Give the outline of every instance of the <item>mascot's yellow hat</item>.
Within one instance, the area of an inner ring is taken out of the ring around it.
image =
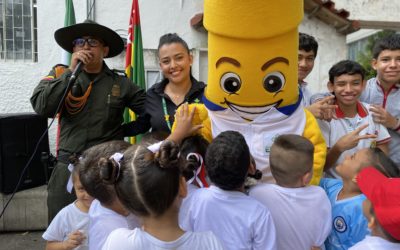
[[[208,84],[205,95],[205,105],[212,110],[218,110],[230,108],[247,120],[252,120],[272,107],[281,108],[297,102],[299,98],[297,78],[298,34],[297,28],[303,17],[303,0],[282,0],[278,1],[266,0],[204,0],[204,25],[208,32]]]
[[[204,7],[204,25],[209,32],[224,36],[245,39],[259,39],[273,37],[297,28],[303,17],[303,0],[281,0],[277,1],[273,0],[205,0]]]

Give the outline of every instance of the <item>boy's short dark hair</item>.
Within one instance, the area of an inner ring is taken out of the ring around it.
[[[300,32],[299,35],[299,50],[303,50],[307,52],[313,51],[315,57],[317,56],[318,48],[318,44],[314,37],[310,35],[303,33]]]
[[[363,81],[365,77],[365,69],[358,63],[354,61],[348,60],[342,60],[331,67],[329,71],[329,80],[333,85],[334,83],[335,77],[336,77],[340,76],[344,74],[353,75],[359,74],[362,78]]]
[[[250,154],[248,146],[243,136],[239,132],[233,131],[224,131],[215,138],[213,140],[207,149],[205,160],[205,163],[208,176],[213,183],[220,188],[226,190],[235,190],[243,186],[248,172],[248,168],[250,164]]]
[[[393,34],[382,38],[377,41],[376,42],[373,48],[372,53],[374,59],[377,59],[382,51],[385,50],[400,50],[400,34]]]
[[[311,171],[313,166],[314,150],[314,145],[306,138],[299,135],[291,134],[286,134],[278,136],[271,147],[270,156],[270,166],[272,174],[278,185],[281,185],[289,187],[297,183],[304,174]]]

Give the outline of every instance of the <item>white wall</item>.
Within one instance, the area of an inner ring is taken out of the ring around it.
[[[313,70],[306,79],[313,92],[323,92],[327,90],[326,86],[328,79],[328,71],[333,64],[339,61],[347,58],[347,49],[345,41],[346,37],[338,32],[332,27],[315,18],[309,18],[306,13],[299,29],[300,32],[306,33],[315,37],[318,43],[319,47]]]
[[[355,20],[376,21],[390,21],[399,22],[400,5],[400,1],[386,0],[356,0],[358,1],[350,0],[335,0],[335,7],[339,9],[343,8],[350,12],[349,19]],[[380,30],[366,29],[362,29],[347,36],[347,43],[350,43],[354,41],[372,35]]]
[[[335,9],[345,9],[350,12],[349,19],[360,20],[383,21],[394,21],[399,22],[400,1],[396,0],[333,0],[335,3]]]

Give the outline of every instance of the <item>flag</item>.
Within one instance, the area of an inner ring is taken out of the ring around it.
[[[65,9],[66,7],[64,22],[64,27],[66,27],[75,24],[76,22],[74,9],[73,0],[65,0]],[[62,64],[66,65],[70,65],[71,58],[71,54],[68,52],[64,50],[62,50],[61,61]],[[61,126],[60,123],[60,115],[58,115],[58,117],[57,122],[58,120],[56,139],[56,151],[58,154],[60,135]]]
[[[125,71],[128,77],[136,84],[140,87],[144,89],[146,88],[145,81],[144,61],[143,56],[143,51],[142,38],[140,24],[140,18],[138,0],[133,0],[130,16],[127,41],[126,56]],[[135,114],[130,110],[126,108],[124,115],[124,121],[127,123],[135,120]],[[131,137],[130,142],[134,144],[135,139]]]
[[[74,9],[73,0],[65,0],[66,8],[64,23],[64,27],[65,27],[76,24],[75,14]],[[62,64],[69,65],[70,65],[71,55],[70,53],[64,50],[63,49],[62,56]]]

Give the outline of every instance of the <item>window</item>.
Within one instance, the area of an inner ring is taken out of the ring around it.
[[[348,44],[348,56],[350,60],[352,60],[357,61],[359,53],[365,51],[368,41],[368,37],[367,37]]]
[[[154,69],[147,69],[146,71],[145,69],[146,81],[146,89],[152,88],[150,87],[163,79],[162,72],[160,70]]]
[[[37,55],[37,0],[0,0],[0,59],[4,61],[37,61],[38,56]]]

